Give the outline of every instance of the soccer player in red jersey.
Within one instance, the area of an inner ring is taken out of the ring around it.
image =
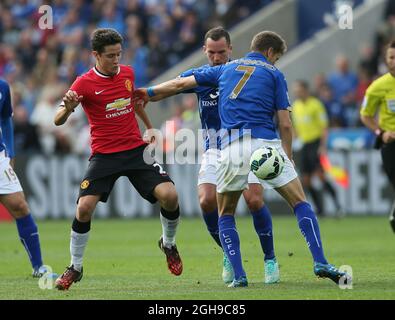
[[[83,273],[82,263],[84,251],[88,240],[92,215],[99,201],[106,202],[116,180],[122,176],[127,176],[133,185],[143,198],[153,203],[159,201],[161,208],[160,217],[163,232],[159,242],[160,249],[165,253],[169,270],[175,275],[180,275],[182,271],[182,262],[175,243],[176,228],[179,222],[179,212],[178,195],[171,179],[158,163],[144,151],[147,145],[142,139],[136,118],[134,106],[132,102],[134,87],[134,72],[132,68],[119,63],[122,51],[122,37],[115,29],[98,29],[93,32],[91,43],[96,62],[96,66],[83,75],[77,78],[63,98],[63,102],[58,110],[54,121],[56,125],[63,125],[80,102],[85,112],[90,125],[92,153],[88,169],[81,183],[78,197],[76,215],[72,224],[70,247],[71,255],[71,264],[66,270],[56,281],[56,287],[61,290],[67,290],[73,282],[81,281]]]

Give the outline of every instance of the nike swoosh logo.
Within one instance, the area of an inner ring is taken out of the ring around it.
[[[103,92],[104,90],[105,92],[105,89],[100,91],[95,91],[96,96],[97,95]]]
[[[215,94],[211,94],[209,95],[212,99],[216,99],[219,95],[219,90],[218,92],[217,90]]]

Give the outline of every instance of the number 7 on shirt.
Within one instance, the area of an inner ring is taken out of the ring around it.
[[[253,72],[255,71],[256,67],[240,65],[234,70],[244,72],[243,76],[241,78],[234,88],[229,98],[232,99],[236,99],[243,88],[246,84],[247,82],[250,78]]]

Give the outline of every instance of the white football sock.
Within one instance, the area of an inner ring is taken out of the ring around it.
[[[170,220],[166,218],[160,212],[160,218],[162,226],[162,232],[163,242],[164,246],[169,248],[173,245],[175,245],[175,238],[177,227],[179,223],[180,219],[180,217],[174,220]]]
[[[80,271],[81,271],[83,261],[83,257],[84,251],[88,241],[89,236],[89,232],[81,234],[71,230],[70,248],[71,258],[71,263],[74,267],[75,270]]]

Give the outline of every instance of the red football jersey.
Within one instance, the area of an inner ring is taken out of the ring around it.
[[[94,68],[76,79],[70,89],[76,91],[79,96],[83,96],[81,103],[86,114],[90,125],[91,145],[92,154],[101,153],[113,153],[133,149],[144,144],[135,115],[134,106],[131,102],[134,88],[134,72],[132,68],[124,65],[120,65],[118,73],[113,76],[108,76],[104,75]]]

